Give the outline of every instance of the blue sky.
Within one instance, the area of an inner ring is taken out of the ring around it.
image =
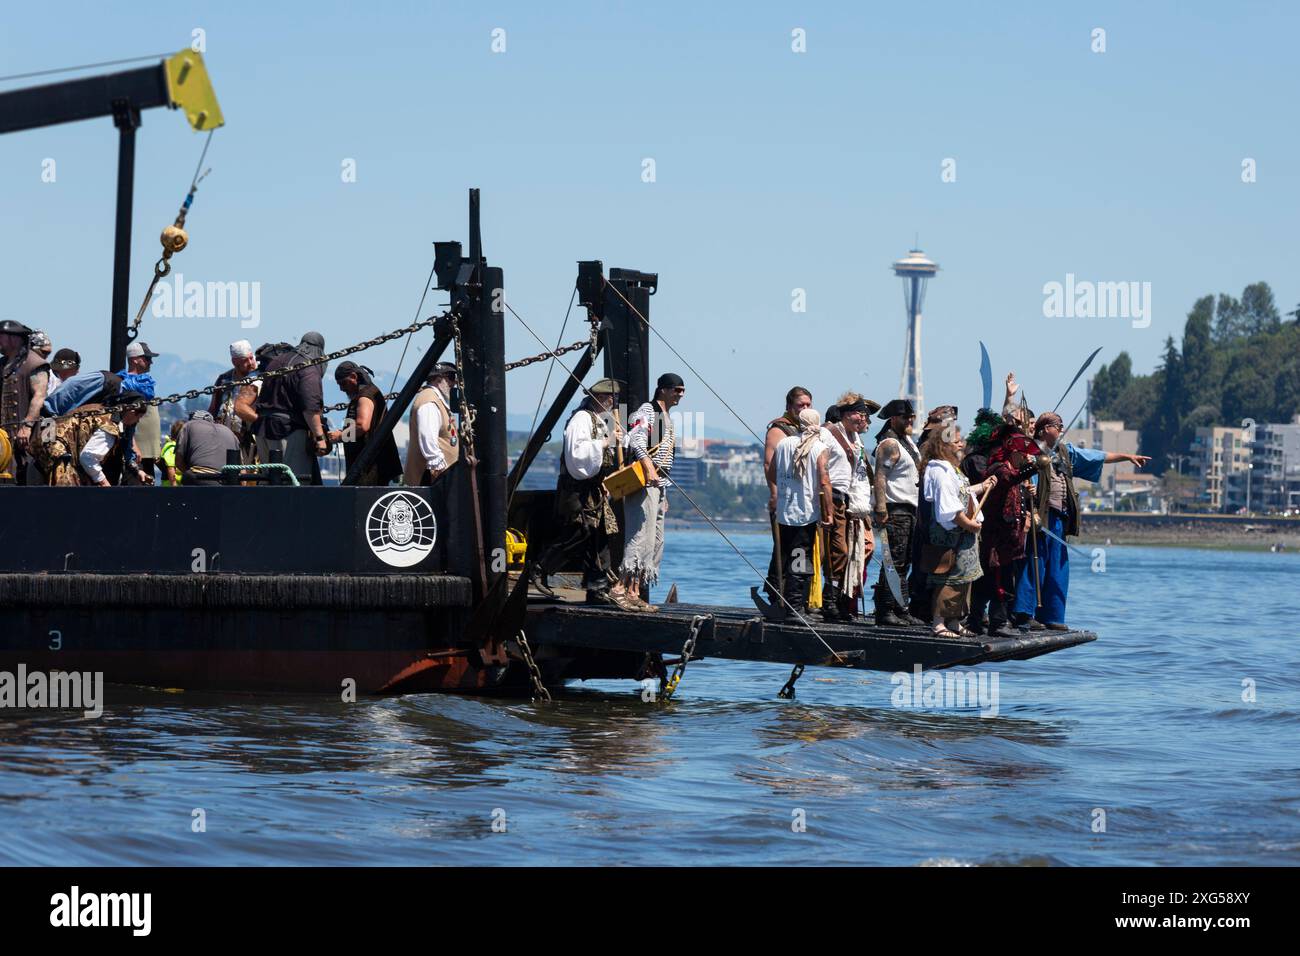
[[[1083,357],[1102,345],[1101,362],[1126,349],[1146,372],[1197,296],[1269,280],[1285,311],[1300,301],[1294,242],[1299,195],[1294,43],[1300,16],[1287,4],[491,3],[50,5],[6,6],[0,38],[0,75],[182,49],[198,27],[228,126],[216,133],[189,225],[192,245],[175,260],[187,280],[261,282],[261,327],[242,331],[235,319],[146,319],[144,338],[158,351],[220,361],[233,338],[289,339],[316,327],[331,349],[410,322],[431,262],[432,240],[465,238],[466,188],[483,188],[485,252],[505,269],[508,301],[549,341],[557,335],[580,258],[661,273],[651,321],[756,429],[777,411],[790,384],[811,386],[820,407],[851,386],[882,402],[897,394],[904,330],[901,288],[888,267],[915,239],[942,267],[926,298],[923,371],[927,404],[957,402],[968,421],[979,401],[978,340],[988,344],[997,382],[1014,367],[1036,409],[1052,405]],[[48,331],[97,366],[107,358],[116,135],[109,118],[0,137],[0,312]],[[203,142],[176,112],[151,110],[138,137],[132,310],[145,292],[161,229],[182,199]],[[1044,318],[1042,285],[1070,274],[1093,281],[1151,282],[1153,322],[1141,330],[1126,319]],[[706,427],[743,430],[689,374],[686,409],[704,413]],[[510,410],[532,414],[546,366],[511,373]],[[508,318],[508,357],[539,350],[530,335]],[[365,353],[374,369],[394,368],[400,345]],[[655,373],[679,364],[660,347],[652,360]],[[807,53],[791,52],[792,29],[806,30]],[[1256,160],[1258,182],[1241,182],[1241,161]],[[795,288],[806,290],[807,313],[790,311]],[[1106,53],[1091,52],[1095,27],[1106,29]],[[44,159],[57,160],[57,181],[41,182]],[[956,159],[956,182],[940,181],[944,159]],[[342,182],[343,160],[356,160],[357,182]],[[493,29],[505,30],[506,52],[491,52]],[[656,182],[641,181],[645,157],[656,160]]]

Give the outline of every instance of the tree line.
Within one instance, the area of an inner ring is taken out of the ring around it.
[[[1140,431],[1142,452],[1154,458],[1148,469],[1160,474],[1172,466],[1173,456],[1185,453],[1199,427],[1215,425],[1239,426],[1244,419],[1266,422],[1290,422],[1300,407],[1300,308],[1282,316],[1267,282],[1249,284],[1238,299],[1222,293],[1198,298],[1188,315],[1180,348],[1169,335],[1160,366],[1149,375],[1133,375],[1131,358],[1126,351],[1098,370],[1092,382],[1091,403],[1094,419],[1121,420]]]

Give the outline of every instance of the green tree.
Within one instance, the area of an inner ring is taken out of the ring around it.
[[[1215,315],[1214,337],[1216,342],[1221,344],[1230,342],[1244,334],[1244,324],[1242,306],[1238,300],[1221,293],[1218,297]]]
[[[1262,281],[1247,286],[1243,291],[1241,302],[1245,332],[1249,335],[1254,335],[1275,330],[1280,324],[1280,314],[1275,304],[1272,290],[1267,283]]]
[[[1182,359],[1183,391],[1180,412],[1185,415],[1198,405],[1207,404],[1217,406],[1219,402],[1218,383],[1214,375],[1212,356],[1211,324],[1214,302],[1212,296],[1205,296],[1198,300],[1189,314],[1185,326],[1182,347]]]

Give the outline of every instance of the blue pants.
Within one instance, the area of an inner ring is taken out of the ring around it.
[[[1067,548],[1058,541],[1038,531],[1038,553],[1041,581],[1041,608],[1036,608],[1037,593],[1035,587],[1032,543],[1026,557],[1017,563],[1017,586],[1014,613],[1035,617],[1043,624],[1064,624],[1069,580],[1069,553]],[[1052,509],[1049,514],[1048,529],[1064,539],[1064,515]]]

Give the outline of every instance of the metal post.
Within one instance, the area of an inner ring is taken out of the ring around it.
[[[117,370],[125,367],[125,353],[128,342],[128,326],[134,166],[135,160],[135,131],[141,124],[140,110],[128,100],[114,100],[113,105],[114,125],[119,129],[119,143],[114,268],[111,311],[111,332],[109,370]]]

